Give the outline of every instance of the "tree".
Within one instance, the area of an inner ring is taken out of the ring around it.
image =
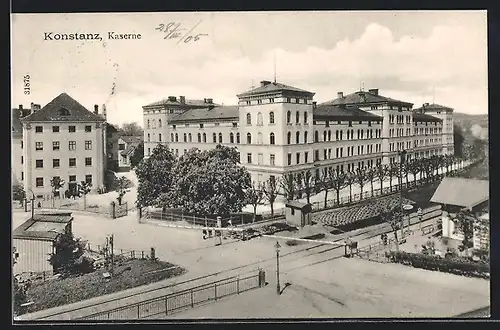
[[[295,177],[293,173],[289,173],[283,175],[280,180],[280,185],[285,195],[285,198],[289,201],[293,200],[295,196],[296,188]]]
[[[454,123],[453,128],[454,148],[454,152],[455,156],[462,157],[464,154],[464,142],[465,140],[463,132],[460,126]]]
[[[262,202],[264,198],[264,194],[262,185],[261,183],[255,184],[255,182],[252,182],[251,186],[246,190],[246,202],[251,205],[252,205],[253,209],[253,222],[255,222],[257,207]]]
[[[122,205],[122,202],[123,198],[128,191],[129,193],[130,183],[131,185],[130,180],[129,181],[126,177],[122,176],[117,181],[117,187],[116,192],[117,190],[118,194],[117,200],[119,205]]]
[[[366,177],[367,181],[369,181],[371,189],[371,197],[375,196],[374,195],[374,187],[373,185],[374,181],[377,177],[377,173],[376,168],[372,167],[366,169]]]
[[[236,148],[218,145],[215,149],[203,151],[193,148],[179,158],[172,169],[172,186],[170,190],[161,194],[156,201],[157,206],[166,207],[179,207],[185,212],[201,215],[217,215],[224,216],[241,212],[246,203],[246,192],[251,186],[251,177],[247,169],[239,164],[239,159]]]
[[[302,180],[302,185],[303,185],[307,200],[307,203],[310,204],[310,198],[314,188],[314,178],[310,170],[306,170],[301,176]]]
[[[117,129],[123,134],[121,135],[141,136],[144,135],[144,131],[142,127],[136,122],[131,122],[129,123],[124,123],[121,128]]]
[[[271,209],[271,215],[273,218],[274,214],[274,203],[278,195],[278,186],[276,181],[274,177],[272,177],[264,183],[263,187],[263,191],[267,200],[269,201]]]
[[[443,164],[442,159],[440,156],[436,155],[432,155],[429,159],[429,163],[432,169],[431,175],[431,179],[436,177],[438,175],[438,171],[439,169],[442,165]]]
[[[12,198],[14,201],[18,201],[22,202],[26,197],[26,194],[22,185],[18,184],[16,184],[12,186]]]
[[[392,184],[394,177],[398,177],[399,175],[399,169],[397,164],[395,163],[391,163],[388,167],[387,174],[389,178],[390,188],[390,192],[392,192],[393,185]]]
[[[329,168],[328,172],[329,174],[329,181],[331,185],[332,189],[336,190],[336,194],[337,204],[340,204],[340,191],[346,187],[347,185],[347,179],[346,181],[347,175],[343,172],[339,171],[335,169]]]
[[[455,221],[456,225],[456,229],[458,229],[463,235],[463,239],[461,244],[459,247],[459,251],[466,251],[473,247],[473,240],[475,220],[476,220],[473,214],[469,210],[463,209],[457,213]]]
[[[324,206],[325,210],[327,207],[328,197],[328,193],[331,186],[331,178],[330,173],[333,169],[326,167],[322,169],[321,174],[321,179],[317,181],[316,185],[317,184],[320,189],[320,190],[324,191],[325,195],[324,196]]]
[[[387,165],[380,163],[376,165],[375,169],[377,178],[379,179],[380,185],[381,194],[382,194],[383,188],[383,182],[387,176],[389,172],[388,167]]]
[[[393,232],[396,244],[396,249],[399,250],[399,243],[397,233],[398,229],[402,228],[403,214],[400,206],[395,203],[393,203],[380,210],[380,216],[382,220],[390,225]]]
[[[13,295],[14,311],[15,315],[19,315],[23,313],[21,306],[23,304],[27,302],[26,288],[24,285],[20,285],[19,281],[18,281],[17,277],[14,276],[13,281],[13,291],[14,291]],[[17,262],[17,254],[13,252],[13,264],[14,266]]]
[[[144,144],[142,141],[136,148],[130,158],[130,164],[132,169],[136,168],[142,160],[144,157]]]
[[[294,175],[295,176],[296,192],[297,196],[299,199],[302,198],[302,194],[304,190],[302,177],[303,177],[302,173],[299,172]]]
[[[363,197],[363,189],[366,184],[368,181],[367,169],[363,167],[358,167],[355,171],[354,175],[354,179],[357,184],[359,185],[360,189],[360,201]]]
[[[55,176],[50,179],[50,184],[52,188],[52,204],[53,208],[55,205],[55,197],[58,197],[59,195],[59,190],[64,186],[65,182],[59,176]]]
[[[355,174],[351,172],[347,172],[345,178],[345,182],[346,184],[349,188],[349,202],[352,202],[352,185],[356,182],[356,178]]]
[[[435,168],[432,160],[428,158],[424,158],[422,162],[422,166],[424,166],[424,169],[426,177],[426,182],[430,182],[432,179]]]
[[[85,181],[81,181],[78,188],[79,192],[83,194],[84,200],[84,209],[86,209],[86,196],[89,192],[90,193],[92,185],[91,183]]]
[[[176,161],[175,157],[169,149],[165,145],[159,144],[153,149],[151,156],[144,160],[136,167],[135,172],[138,180],[137,195],[137,206],[140,207],[155,206],[157,198],[162,194],[167,192],[171,189],[172,183],[172,169]]]
[[[54,271],[60,273],[63,277],[78,273],[81,271],[80,266],[80,261],[85,251],[85,243],[78,238],[75,239],[71,232],[65,232],[58,235],[55,244],[55,252],[50,255],[49,260],[50,264],[54,267]]]
[[[413,174],[414,178],[414,183],[416,187],[417,184],[417,175],[421,172],[420,163],[419,165],[420,161],[419,159],[412,159],[411,161],[407,163],[408,169],[409,172]]]

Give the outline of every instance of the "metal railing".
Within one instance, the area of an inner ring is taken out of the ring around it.
[[[101,312],[78,318],[76,320],[127,320],[157,317],[161,315],[165,316],[206,303],[219,300],[224,297],[238,294],[264,286],[265,278],[262,270],[257,274],[245,277],[231,277],[218,281],[177,292],[125,306]]]

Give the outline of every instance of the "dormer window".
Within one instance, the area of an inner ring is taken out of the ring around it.
[[[62,116],[69,116],[70,114],[69,110],[65,108],[61,108],[59,111],[59,115]]]

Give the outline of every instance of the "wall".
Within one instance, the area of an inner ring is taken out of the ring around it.
[[[49,256],[53,251],[53,245],[52,241],[40,240],[18,239],[13,239],[13,245],[19,254],[19,256],[14,267],[14,274],[17,274],[25,272],[49,272],[53,271],[53,268],[48,261]]]
[[[445,237],[456,240],[461,241],[464,239],[464,235],[458,231],[455,231],[455,224],[450,218],[447,212],[443,212],[442,217],[442,229],[443,237]],[[478,250],[481,246],[481,235],[474,230],[473,239],[473,248]]]
[[[24,160],[23,157],[23,150],[21,147],[22,143],[22,138],[12,138],[11,153],[12,151],[11,158],[11,163],[13,174],[20,184],[23,184],[24,180],[23,165]]]

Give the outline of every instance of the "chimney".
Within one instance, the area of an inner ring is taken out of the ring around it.
[[[39,104],[34,104],[34,109],[36,110],[40,110],[41,109],[41,105]]]
[[[174,96],[169,96],[168,98],[170,102],[176,102],[176,97]]]
[[[103,103],[102,110],[102,116],[104,120],[107,120],[106,107],[105,103],[104,105]]]
[[[317,103],[318,102],[314,101],[312,102],[313,108],[314,109],[316,109]]]
[[[369,89],[369,93],[374,95],[377,96],[378,96],[378,91],[380,90],[376,89]]]
[[[30,105],[31,110],[33,111],[34,109],[34,102],[31,102]]]
[[[208,108],[210,110],[214,109],[214,105],[212,104],[210,104]]]
[[[271,84],[271,81],[264,80],[260,82],[261,86],[261,87]]]
[[[429,106],[429,103],[424,103],[423,107]]]
[[[207,98],[206,101],[207,103],[212,104],[213,103],[213,99],[211,98]]]
[[[181,96],[179,97],[180,99],[181,104],[185,104],[185,96]]]
[[[19,110],[23,110],[23,106],[21,103],[19,106]]]
[[[343,92],[338,92],[337,95],[338,98],[343,98]]]
[[[94,114],[96,114],[97,116],[98,112],[98,106],[96,103],[94,106]]]

